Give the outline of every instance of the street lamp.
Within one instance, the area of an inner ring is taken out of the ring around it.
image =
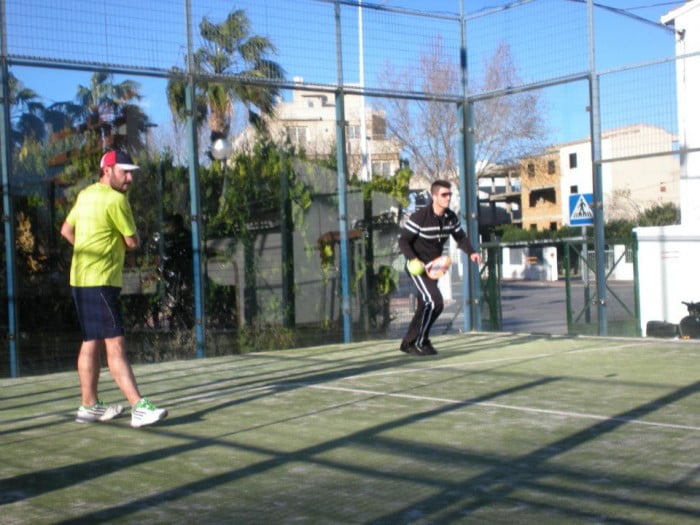
[[[225,138],[217,138],[212,144],[211,149],[211,153],[213,158],[220,161],[224,161],[229,158],[233,150],[233,146],[230,141]]]
[[[219,200],[219,211],[224,210],[227,189],[226,164],[227,159],[231,156],[233,150],[233,146],[229,140],[225,138],[218,138],[211,144],[211,154],[213,158],[221,162],[221,169],[222,181],[221,192]]]

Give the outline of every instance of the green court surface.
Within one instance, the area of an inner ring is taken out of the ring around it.
[[[498,334],[466,334],[434,339],[438,357],[412,357],[398,352],[396,341],[377,341],[139,366],[134,369],[144,394],[171,411],[167,421],[139,430],[130,428],[128,415],[108,423],[78,424],[73,421],[79,398],[75,372],[0,381],[0,522],[4,524],[79,523],[537,523],[699,523],[700,514],[700,345],[690,342]],[[107,371],[103,372],[101,398],[107,402],[123,402]]]

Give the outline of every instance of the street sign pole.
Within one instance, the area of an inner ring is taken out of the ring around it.
[[[584,261],[583,268],[583,275],[582,275],[584,287],[584,297],[585,319],[586,324],[591,324],[590,294],[590,273],[588,251],[587,226],[583,225],[582,228],[582,239],[583,237],[582,256]]]

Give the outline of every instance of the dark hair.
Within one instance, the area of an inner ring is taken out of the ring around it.
[[[439,188],[450,189],[451,189],[451,184],[448,180],[439,179],[434,181],[431,185],[430,191],[431,195],[433,195],[439,191]]]

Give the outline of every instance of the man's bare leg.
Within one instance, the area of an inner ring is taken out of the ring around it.
[[[88,407],[93,405],[97,402],[98,394],[98,384],[101,365],[100,360],[100,354],[102,347],[102,340],[92,340],[90,341],[83,341],[79,352],[77,368],[80,382],[82,405]]]
[[[128,401],[133,407],[141,398],[131,366],[127,358],[125,346],[125,341],[123,336],[105,339],[107,359],[111,375],[121,390]]]

